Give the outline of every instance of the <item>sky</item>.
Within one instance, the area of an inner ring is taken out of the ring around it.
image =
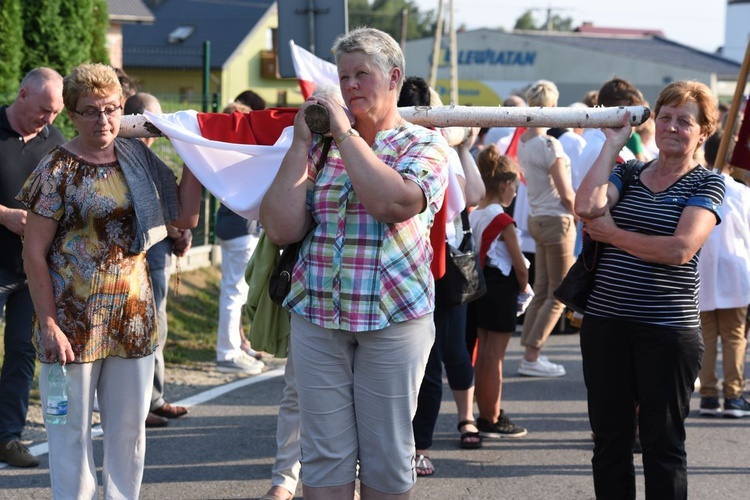
[[[592,22],[594,26],[601,27],[660,29],[667,39],[711,53],[724,44],[726,0],[702,0],[698,2],[683,0],[628,0],[620,3],[607,0],[453,0],[456,13],[454,23],[457,28],[464,24],[467,29],[502,27],[510,32],[519,17],[527,10],[534,9],[534,17],[538,24],[546,20],[547,9],[552,8],[552,14],[565,18],[572,18],[574,28],[585,22]],[[433,10],[437,13],[440,0],[413,0],[420,10]],[[450,0],[445,0],[447,11]]]

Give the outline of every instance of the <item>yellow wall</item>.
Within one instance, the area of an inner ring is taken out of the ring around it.
[[[254,91],[264,98],[269,106],[277,105],[278,91],[286,90],[287,104],[291,106],[300,105],[303,101],[296,79],[270,79],[261,77],[261,51],[271,49],[267,45],[268,31],[278,26],[276,4],[273,4],[265,16],[260,20],[224,66],[221,82],[222,90],[222,105],[230,102],[241,92],[249,89]]]
[[[159,68],[152,69],[134,68],[126,68],[126,72],[137,81],[139,90],[156,95],[162,102],[162,106],[165,112],[173,112],[179,109],[194,109],[201,110],[203,86],[203,78],[202,71],[196,70],[179,70]],[[219,92],[219,87],[216,83],[219,79],[221,74],[217,71],[213,71],[210,86],[210,93]],[[180,103],[180,107],[173,109],[175,103]]]

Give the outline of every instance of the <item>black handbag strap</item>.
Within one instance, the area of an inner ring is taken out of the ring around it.
[[[460,250],[465,252],[474,247],[473,242],[473,236],[472,231],[469,220],[468,211],[466,207],[461,213],[463,236],[459,248]]]
[[[324,165],[331,147],[332,142],[333,138],[330,136],[326,136],[324,142],[322,150],[321,156],[316,166],[317,170],[316,175]]]
[[[631,183],[635,175],[642,171],[644,168],[653,162],[653,160],[647,164],[637,159],[633,159],[628,161],[623,164],[623,172],[622,181],[623,187],[621,196],[624,195],[626,187]]]

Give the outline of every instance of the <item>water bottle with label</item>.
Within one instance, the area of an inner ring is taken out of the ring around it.
[[[49,391],[47,400],[46,415],[45,420],[47,424],[56,424],[61,425],[66,424],[67,418],[67,409],[68,405],[66,368],[61,363],[56,363],[51,366],[48,377],[49,385]]]

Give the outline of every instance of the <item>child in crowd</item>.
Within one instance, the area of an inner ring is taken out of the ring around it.
[[[475,210],[470,213],[469,218],[476,243],[480,250],[480,261],[483,268],[487,285],[487,293],[469,305],[469,313],[477,328],[478,344],[475,366],[476,398],[480,415],[477,426],[484,437],[521,437],[527,434],[527,430],[514,424],[501,408],[503,359],[512,334],[516,329],[518,316],[528,303],[532,291],[528,284],[528,262],[522,255],[519,232],[512,218],[503,210],[513,202],[519,182],[519,166],[509,157],[501,155],[496,145],[490,144],[478,155],[478,167],[486,188],[486,194]]]

